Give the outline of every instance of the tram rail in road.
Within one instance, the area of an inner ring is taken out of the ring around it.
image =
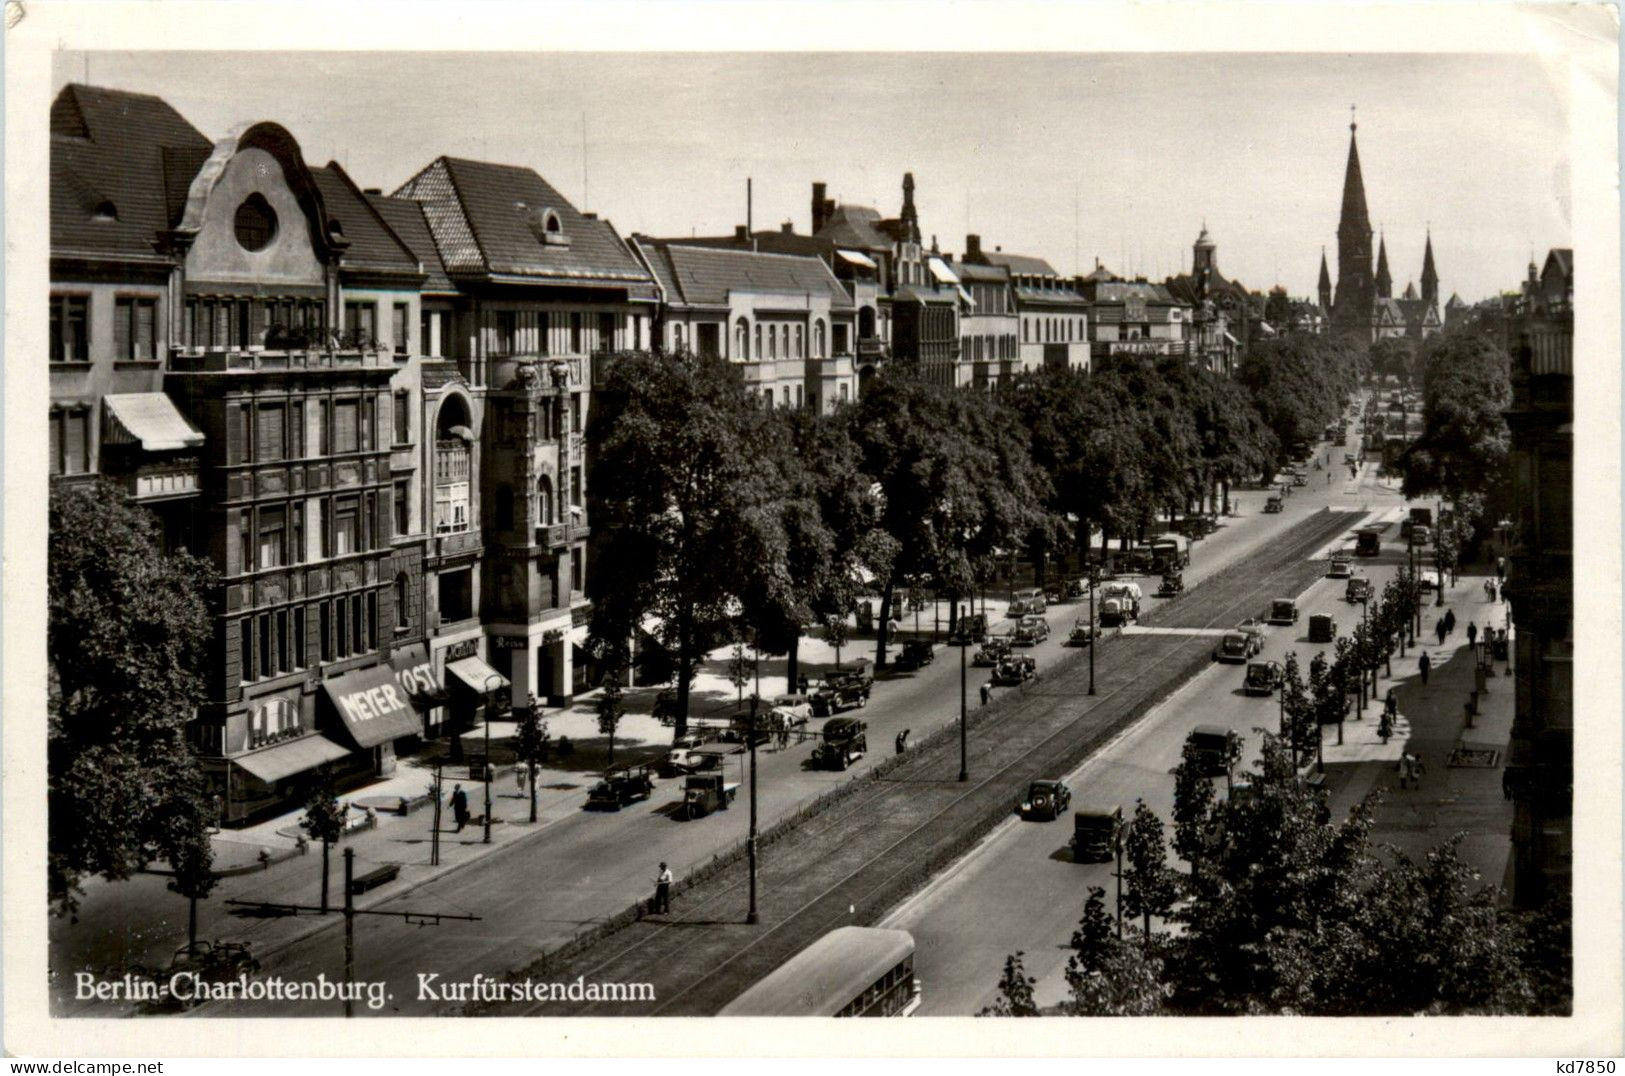
[[[529,979],[652,982],[657,1000],[645,1005],[538,1005],[527,1010],[550,1015],[689,1015],[713,1013],[760,977],[827,931],[842,925],[872,923],[970,848],[1007,814],[1030,777],[1070,770],[1207,663],[1212,640],[1203,635],[1145,633],[1102,639],[1097,669],[1098,695],[1085,701],[1086,670],[1076,655],[1051,669],[1038,690],[1007,700],[972,728],[969,786],[958,782],[958,737],[945,737],[924,744],[882,779],[856,782],[826,810],[796,825],[763,851],[759,877],[761,926],[743,924],[744,863],[731,865],[679,896],[676,916],[640,919],[563,960],[545,959],[521,973]],[[1242,560],[1144,618],[1158,626],[1211,629],[1253,616],[1272,598],[1298,595],[1324,570],[1309,556],[1352,525],[1348,513],[1320,512],[1300,523],[1270,547]],[[486,1011],[516,1015],[520,1006],[496,1004]]]

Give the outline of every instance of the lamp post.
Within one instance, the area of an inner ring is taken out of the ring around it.
[[[490,743],[490,730],[493,717],[494,694],[489,688],[493,681],[503,681],[501,675],[493,672],[485,678],[486,709],[484,727],[484,754],[482,762],[482,775],[484,782],[484,807],[482,843],[489,844],[491,839],[492,790],[491,784],[492,774]]]
[[[958,778],[960,782],[968,781],[967,750],[967,660],[966,652],[969,645],[969,636],[964,627],[964,612],[960,613],[960,652],[961,656],[960,669],[960,721],[959,725],[961,762]]]
[[[1096,693],[1095,682],[1095,652],[1099,639],[1099,634],[1095,611],[1095,591],[1098,579],[1098,571],[1092,569],[1089,574],[1089,609],[1090,631],[1089,658],[1089,680],[1088,695],[1093,697]]]
[[[1370,633],[1369,612],[1370,591],[1368,589],[1361,600],[1362,607],[1363,649],[1370,650],[1372,645]],[[1364,662],[1367,655],[1363,653],[1358,655],[1359,661],[1358,666],[1361,686],[1360,695],[1360,705],[1362,717],[1366,704],[1366,671]],[[1370,690],[1371,698],[1375,698],[1375,684],[1373,683]]]
[[[750,769],[750,797],[749,834],[747,843],[749,882],[747,924],[754,925],[758,923],[757,898],[757,741],[757,728],[759,696],[752,696],[749,731]]]

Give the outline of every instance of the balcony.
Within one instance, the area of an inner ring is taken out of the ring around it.
[[[480,532],[472,529],[440,533],[435,534],[433,556],[445,557],[479,551],[482,545]]]
[[[587,536],[589,529],[586,520],[584,509],[572,506],[569,511],[571,517],[568,521],[545,525],[538,525],[535,529],[535,544],[549,550],[563,548],[575,540]]]
[[[170,349],[169,371],[182,374],[254,373],[317,370],[370,369],[395,369],[389,351],[385,349],[367,350],[356,348],[274,350],[262,348],[213,347],[201,349],[176,346]]]

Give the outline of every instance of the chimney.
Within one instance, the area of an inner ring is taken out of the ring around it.
[[[581,214],[584,219],[594,221],[598,219],[598,214],[595,210],[591,212],[584,212]]]
[[[812,186],[811,231],[815,235],[821,230],[827,218],[826,184],[822,182],[814,182]]]
[[[914,197],[915,183],[911,172],[905,172],[902,185],[903,197],[902,208],[900,216],[906,220],[915,220],[917,215],[914,204]]]
[[[975,234],[967,234],[965,242],[965,261],[970,262],[981,257],[980,236]]]
[[[381,196],[382,192],[381,188],[373,187],[364,188],[364,194],[371,196]]]
[[[749,233],[748,226],[744,225],[736,225],[734,235],[737,240],[744,241],[749,239]]]
[[[787,220],[781,223],[781,234],[786,235],[794,235],[793,221]]]

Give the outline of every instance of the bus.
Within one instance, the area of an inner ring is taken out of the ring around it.
[[[753,985],[719,1012],[721,1016],[909,1017],[919,1008],[922,991],[913,971],[915,943],[911,934],[901,930],[847,926],[831,931]]]

